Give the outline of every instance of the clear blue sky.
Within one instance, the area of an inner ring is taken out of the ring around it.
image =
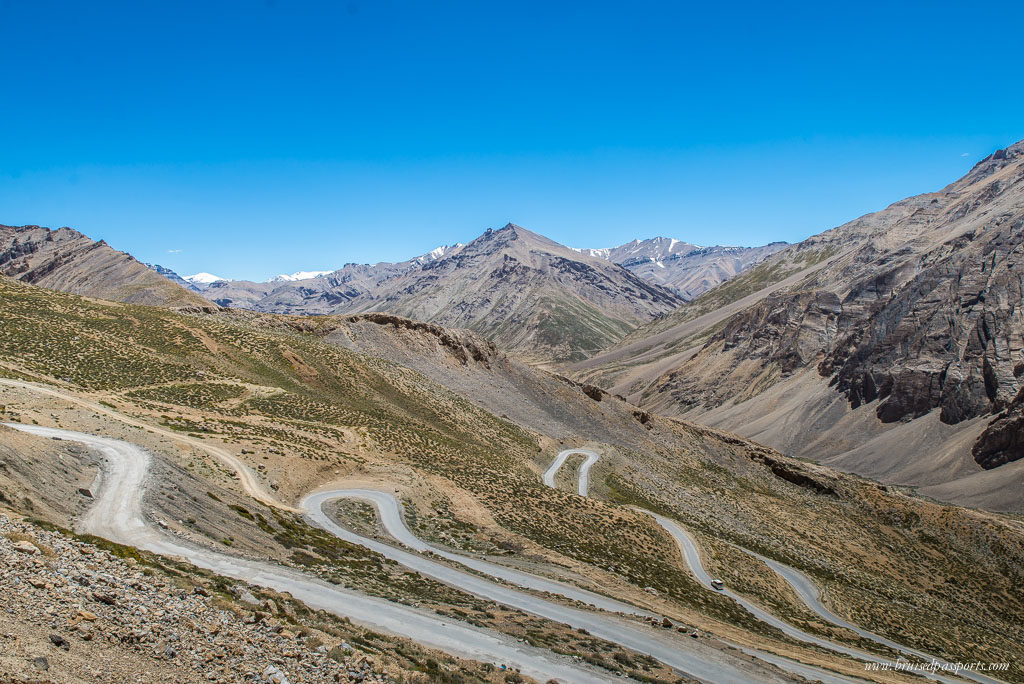
[[[607,246],[659,234],[702,243],[754,244],[803,238],[914,193],[936,189],[957,178],[990,151],[1024,138],[1020,26],[1024,25],[1024,3],[816,3],[552,2],[186,1],[71,2],[0,0],[0,224],[67,225],[185,274],[203,270],[237,278],[406,258],[513,221],[571,246]]]

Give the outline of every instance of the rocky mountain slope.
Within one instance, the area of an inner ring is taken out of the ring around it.
[[[740,273],[754,266],[787,246],[785,242],[775,242],[759,247],[712,246],[705,247],[665,237],[657,237],[644,240],[634,240],[618,247],[598,249],[582,249],[577,251],[593,256],[599,257],[623,266],[644,279],[671,289],[684,299],[690,300],[714,288]]]
[[[0,273],[24,282],[66,292],[106,299],[150,305],[208,307],[208,303],[193,293],[161,276],[126,253],[114,250],[103,241],[94,241],[79,232],[66,227],[55,230],[32,225],[19,227],[0,225]]]
[[[1021,510],[1022,452],[1013,427],[1017,425],[1024,364],[1021,319],[1024,228],[1024,143],[1018,143],[983,160],[961,179],[939,191],[913,197],[789,247],[757,267],[632,336],[618,347],[577,367],[577,374],[635,398],[645,407],[728,427],[789,452],[887,480],[924,486],[932,495],[998,508]]]
[[[635,327],[677,307],[683,300],[671,291],[648,282],[603,259],[581,254],[511,223],[500,230],[490,230],[468,244],[444,248],[400,264],[350,265],[325,277],[285,284],[226,282],[213,283],[202,294],[218,304],[267,312],[317,314],[379,311],[479,332],[502,347],[537,362],[582,358],[618,340]]]

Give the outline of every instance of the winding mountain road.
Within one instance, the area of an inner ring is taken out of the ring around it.
[[[727,588],[716,591],[712,585],[712,579],[703,566],[696,542],[686,530],[672,519],[638,508],[637,510],[650,516],[675,539],[690,570],[705,588],[728,596],[760,620],[777,628],[790,637],[859,659],[877,663],[890,662],[875,655],[803,631],[778,618],[754,603]],[[810,610],[832,624],[852,631],[864,638],[883,645],[900,653],[913,655],[926,663],[937,662],[944,665],[948,663],[922,652],[905,646],[857,626],[830,611],[820,600],[820,591],[809,577],[796,569],[737,546],[739,550],[759,559],[786,581]],[[578,493],[585,497],[589,488],[589,471],[600,455],[588,449],[568,449],[560,452],[543,477],[544,484],[553,487],[556,473],[570,455],[579,454],[588,456],[579,469]],[[996,680],[976,672],[962,671],[961,676],[985,684],[1001,684]],[[924,673],[929,679],[956,684],[964,680],[938,674]]]
[[[99,403],[43,385],[5,378],[0,378],[0,384],[26,390],[60,399],[112,418],[127,425],[146,430],[179,443],[204,451],[235,472],[243,489],[248,496],[264,504],[293,512],[300,511],[276,499],[262,484],[250,468],[238,458],[226,450],[206,443],[202,440],[190,437],[137,420]]]
[[[447,620],[398,604],[345,591],[288,568],[183,544],[148,525],[140,510],[149,459],[148,451],[127,442],[67,430],[11,423],[7,426],[39,435],[82,442],[99,450],[106,458],[95,503],[79,522],[79,530],[164,555],[183,558],[199,567],[257,585],[288,592],[310,605],[466,658],[510,665],[540,679],[563,679],[568,682],[601,681],[606,675],[546,652],[519,644],[506,636]],[[783,681],[777,675],[708,646],[638,626],[620,618],[568,607],[509,587],[356,534],[334,523],[321,509],[328,500],[350,493],[374,503],[390,534],[420,551],[441,552],[416,538],[403,523],[397,500],[374,490],[337,490],[309,495],[302,503],[311,508],[307,518],[343,539],[381,553],[415,571],[449,583],[455,587],[578,628],[586,629],[597,636],[647,654],[693,678],[711,682],[723,681],[748,682]],[[536,590],[553,592],[609,611],[648,615],[646,611],[573,586],[443,551],[440,555],[496,578]],[[47,387],[0,378],[0,383],[52,396],[210,452],[223,450],[143,423],[94,402]],[[769,654],[759,659],[798,675],[835,684],[850,680]],[[265,503],[289,510],[299,510],[277,502],[252,475],[252,483],[240,475],[251,472],[238,459],[224,451],[226,465],[234,466],[247,493]]]
[[[257,585],[288,592],[309,605],[465,658],[510,665],[540,679],[561,679],[568,682],[603,681],[607,674],[544,651],[523,645],[506,636],[432,615],[426,612],[338,588],[294,570],[269,563],[242,558],[183,543],[148,525],[140,509],[150,454],[146,450],[127,442],[56,428],[10,424],[14,428],[40,435],[82,442],[99,450],[106,458],[95,504],[79,521],[79,530],[164,555],[183,558],[199,567]],[[743,682],[784,681],[777,674],[701,643],[635,624],[619,617],[573,608],[545,599],[356,534],[334,523],[323,511],[323,504],[344,494],[373,502],[390,535],[420,552],[432,552],[484,574],[534,590],[551,592],[609,611],[644,615],[648,612],[586,590],[431,547],[412,535],[402,520],[397,499],[375,490],[337,490],[312,494],[302,502],[310,508],[308,519],[343,539],[372,549],[411,569],[477,595],[587,631],[596,636],[649,655],[692,678],[712,682],[724,681]],[[29,383],[0,382],[58,397],[124,422],[209,451],[220,449],[142,423],[88,400]],[[829,684],[845,684],[851,679],[775,655],[743,648],[743,652],[790,673]],[[267,504],[297,511],[276,501],[255,482],[249,486],[240,478],[243,488]],[[249,470],[233,456],[224,463]]]
[[[397,499],[389,493],[374,490],[355,489],[322,491],[308,496],[302,501],[311,522],[344,540],[365,546],[423,575],[451,584],[466,592],[586,631],[592,635],[649,655],[691,677],[712,682],[724,681],[741,682],[763,681],[764,675],[757,677],[706,647],[685,638],[636,625],[614,616],[566,606],[451,567],[419,553],[431,552],[480,572],[523,587],[557,594],[592,605],[607,611],[641,615],[651,614],[629,605],[568,585],[439,549],[419,540],[404,524]],[[390,535],[418,553],[404,550],[359,535],[335,523],[324,511],[325,503],[338,498],[352,498],[371,502],[377,509],[383,525]],[[800,674],[812,673],[812,667]]]
[[[587,496],[589,488],[589,472],[594,463],[599,459],[599,455],[594,451],[585,449],[568,449],[560,452],[551,465],[542,476],[543,483],[548,487],[555,488],[555,476],[570,455],[578,454],[587,456],[578,471],[578,484],[577,491],[580,496]]]
[[[571,607],[509,587],[509,583],[534,591],[556,594],[613,613],[649,616],[648,612],[581,588],[433,547],[416,537],[404,523],[399,502],[389,493],[366,489],[337,489],[309,494],[298,510],[276,500],[238,458],[217,447],[143,423],[91,401],[42,386],[0,378],[0,383],[48,394],[206,451],[236,472],[243,489],[255,499],[286,510],[304,511],[308,520],[344,540],[365,546],[419,573],[453,585],[461,590],[587,631],[596,636],[649,655],[689,676],[708,681],[772,681],[768,671],[751,672],[749,666],[724,654],[656,630],[647,629],[616,616]],[[165,555],[183,557],[197,566],[280,591],[287,591],[314,608],[321,608],[462,657],[512,665],[533,676],[578,681],[600,681],[605,675],[539,649],[524,646],[505,636],[391,602],[345,591],[288,568],[183,544],[147,525],[140,508],[149,455],[145,450],[126,442],[53,428],[12,424],[9,426],[36,434],[83,442],[100,450],[107,458],[98,500],[80,521],[80,530]],[[357,498],[374,504],[386,532],[412,552],[359,535],[335,523],[323,510],[326,503],[337,498]],[[762,559],[785,578],[816,613],[838,625],[863,632],[829,612],[818,600],[817,589],[807,577],[785,565],[786,574]],[[835,683],[853,680],[762,651],[736,646],[749,655],[809,679]],[[587,456],[578,471],[578,493],[587,496],[590,470],[600,454],[583,448],[562,451],[542,477],[545,484],[553,488],[555,475],[571,454]],[[793,636],[859,658],[881,661],[869,655],[802,632],[728,592],[754,614]],[[683,529],[673,522],[654,516],[677,540],[694,574],[709,587],[710,578],[704,571],[695,545]],[[471,574],[420,554],[430,553],[473,570]],[[972,677],[987,684],[996,680]],[[485,574],[507,584],[480,577]]]
[[[746,682],[751,680],[749,674],[723,669],[721,665],[695,661],[691,655],[677,650],[691,647],[692,642],[679,639],[667,639],[658,632],[644,629],[602,615],[567,607],[483,579],[476,575],[464,573],[425,557],[359,535],[337,524],[324,510],[325,505],[335,499],[353,499],[366,501],[374,505],[384,528],[397,541],[419,553],[432,553],[480,572],[525,588],[557,594],[607,611],[650,617],[649,612],[579,588],[484,561],[456,554],[427,544],[414,535],[405,524],[398,500],[388,492],[364,489],[322,490],[309,495],[302,502],[310,522],[344,540],[365,546],[419,573],[450,584],[475,595],[579,628],[583,628],[594,635],[647,654],[691,676],[710,681]],[[733,645],[748,655],[810,680],[834,684],[848,684],[854,680],[802,663],[754,649]],[[597,458],[583,464],[588,468]]]
[[[324,506],[330,501],[340,499],[356,499],[371,503],[376,509],[382,524],[388,534],[401,544],[420,554],[428,552],[481,573],[527,589],[559,595],[613,613],[621,613],[653,617],[652,613],[638,609],[634,606],[561,582],[533,575],[490,562],[450,552],[422,541],[412,533],[405,524],[398,499],[388,492],[365,489],[345,489],[316,492],[303,498],[302,505],[310,522],[344,540],[365,546],[418,572],[455,585],[472,593],[510,605],[527,597],[522,592],[510,591],[505,587],[472,575],[473,589],[467,585],[466,573],[454,570],[448,566],[425,557],[359,535],[335,523],[324,511]],[[560,612],[563,607],[550,604],[548,612]],[[539,614],[536,604],[531,609],[524,606],[515,606]]]
[[[749,550],[738,547],[745,553],[759,559],[788,582],[795,592],[812,612],[835,625],[849,630],[864,638],[887,646],[895,650],[918,657],[922,660],[930,662],[933,657],[925,653],[897,643],[885,637],[864,629],[846,620],[828,609],[820,600],[820,591],[817,585],[803,572]],[[996,681],[982,677],[978,681],[990,683]]]
[[[551,678],[567,682],[608,682],[612,677],[558,655],[520,643],[510,637],[388,601],[344,590],[283,566],[228,555],[175,540],[153,528],[142,515],[142,501],[150,455],[146,450],[126,442],[67,430],[9,423],[8,427],[45,437],[53,437],[80,442],[97,450],[104,456],[101,481],[93,506],[79,520],[77,530],[166,556],[182,558],[196,566],[256,585],[291,594],[314,609],[321,609],[383,631],[410,638],[419,643],[464,658],[513,666],[541,682]]]
[[[11,423],[7,426],[40,436],[80,442],[99,451],[105,457],[94,505],[79,519],[78,530],[169,557],[183,558],[194,565],[226,576],[291,594],[314,609],[323,609],[365,625],[405,637],[456,656],[509,665],[538,680],[558,679],[567,682],[590,682],[611,680],[607,674],[552,653],[516,642],[513,638],[392,602],[347,591],[290,568],[218,552],[173,539],[148,524],[141,510],[150,455],[146,450],[127,442],[68,430]],[[306,498],[311,519],[343,539],[377,551],[422,574],[450,583],[462,590],[585,630],[593,635],[648,654],[692,678],[710,682],[780,682],[786,679],[709,646],[638,626],[610,615],[565,606],[447,566],[415,553],[392,547],[356,534],[335,524],[323,513],[322,505],[339,494],[325,491]],[[527,583],[540,590],[556,589],[583,599],[609,601],[608,607],[636,609],[580,589],[488,564],[473,568]],[[431,549],[400,524],[398,504],[371,490],[348,490],[386,510],[390,528],[424,550]],[[820,670],[772,657],[764,659],[804,676],[829,682],[849,682],[845,678],[822,676]]]

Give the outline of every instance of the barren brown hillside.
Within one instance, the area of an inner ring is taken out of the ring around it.
[[[960,180],[937,192],[913,197],[785,249],[762,264],[627,338],[620,346],[576,366],[574,376],[626,395],[647,409],[725,427],[794,454],[895,483],[921,486],[930,496],[1002,510],[1024,511],[1020,490],[1024,470],[1012,462],[1023,453],[1006,431],[1011,419],[1004,416],[1021,390],[1020,251],[1024,236],[1024,143],[1019,143],[986,158]]]

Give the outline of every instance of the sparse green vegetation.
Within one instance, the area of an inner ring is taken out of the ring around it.
[[[731,585],[807,630],[891,657],[879,645],[828,625],[750,574],[755,571],[769,579],[774,575],[765,565],[729,547],[731,543],[803,570],[825,589],[824,600],[835,610],[861,626],[911,646],[955,660],[968,658],[970,651],[1007,654],[1017,652],[1013,641],[1024,637],[1016,616],[1024,614],[1024,596],[1016,589],[1024,579],[1024,542],[1010,528],[986,515],[883,492],[873,483],[845,475],[846,489],[839,498],[819,495],[776,477],[741,454],[731,454],[708,438],[710,430],[681,424],[677,427],[696,438],[705,458],[682,456],[656,463],[639,452],[630,452],[621,470],[606,477],[604,495],[624,504],[642,507],[680,521],[702,539],[712,554],[710,564],[736,583]],[[922,545],[920,533],[933,539]]]
[[[173,383],[167,385],[150,387],[129,392],[126,396],[139,399],[147,399],[168,404],[196,408],[212,408],[227,400],[240,397],[244,393],[244,388],[238,385],[222,383]]]
[[[537,326],[535,341],[541,348],[556,350],[555,360],[570,362],[581,360],[623,338],[634,326],[628,322],[608,317],[581,300],[568,297],[556,300],[544,297],[536,303],[534,316]],[[511,335],[514,328],[523,326],[523,322],[510,320],[492,330],[476,329],[493,337],[506,337]]]

